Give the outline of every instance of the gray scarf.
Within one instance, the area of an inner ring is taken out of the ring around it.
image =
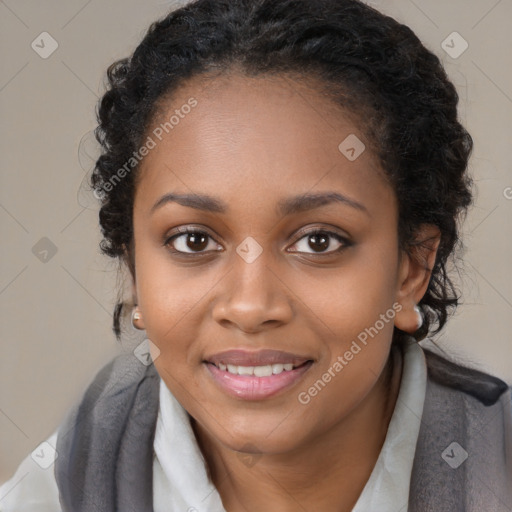
[[[503,381],[479,371],[462,367],[425,350],[428,372],[426,396],[410,484],[409,512],[512,512],[512,392]],[[69,413],[58,432],[55,472],[63,512],[153,512],[152,468],[154,455],[153,445],[159,402],[159,377],[153,364],[145,366],[130,353],[118,356],[99,372],[79,403]],[[404,504],[397,504],[398,511]]]

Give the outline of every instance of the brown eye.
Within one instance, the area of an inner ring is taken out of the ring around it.
[[[316,230],[308,233],[297,241],[293,246],[297,248],[297,252],[300,252],[312,254],[329,254],[341,251],[343,249],[351,244],[347,239],[336,233],[324,230]]]
[[[210,249],[214,250],[219,246],[213,240],[208,233],[195,229],[185,228],[187,229],[182,229],[180,233],[172,236],[166,240],[165,245],[169,247],[173,253],[174,252],[189,254],[200,253],[205,252],[209,245],[214,245]]]

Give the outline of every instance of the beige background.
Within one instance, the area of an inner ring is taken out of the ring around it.
[[[0,134],[1,176],[0,210],[1,242],[0,300],[1,330],[0,391],[0,483],[9,478],[21,460],[52,433],[98,369],[120,350],[110,329],[116,285],[116,265],[100,255],[96,208],[87,195],[78,192],[85,173],[78,159],[79,142],[95,125],[95,109],[108,64],[132,51],[149,23],[166,12],[172,4],[164,1],[110,0],[104,3],[97,0],[0,0],[0,45],[3,53],[0,74],[1,130]],[[512,38],[508,20],[512,19],[512,3],[508,0],[384,0],[369,3],[409,25],[432,51],[438,53],[461,96],[461,117],[476,141],[471,166],[478,190],[476,204],[469,215],[464,230],[467,249],[462,284],[465,303],[438,340],[444,349],[512,383],[512,350],[511,346],[512,284],[509,267],[512,260],[511,220],[512,216],[511,126],[512,101],[511,58]],[[470,44],[461,57],[451,58],[440,45],[455,30]],[[30,45],[45,30],[60,46],[48,59],[42,59]],[[48,248],[48,241],[38,242],[43,236],[51,240],[57,251],[53,256],[50,250],[44,263],[34,253]],[[86,144],[80,160],[85,168],[89,163]]]

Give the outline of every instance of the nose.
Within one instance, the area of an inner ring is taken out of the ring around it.
[[[213,302],[212,313],[213,319],[222,326],[236,328],[246,333],[255,333],[286,324],[293,318],[293,310],[290,298],[291,294],[276,272],[269,266],[269,262],[262,253],[255,261],[248,263],[236,254],[231,269],[217,288],[218,293]]]

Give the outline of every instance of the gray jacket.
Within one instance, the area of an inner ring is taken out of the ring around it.
[[[424,408],[410,484],[409,512],[512,512],[512,390],[501,380],[476,370],[464,368],[425,349],[428,376]],[[55,472],[63,512],[153,512],[152,489],[153,444],[159,403],[159,377],[153,364],[145,367],[132,353],[119,355],[99,372],[85,393],[80,403],[72,409],[59,429],[57,444],[58,457],[55,463]]]

